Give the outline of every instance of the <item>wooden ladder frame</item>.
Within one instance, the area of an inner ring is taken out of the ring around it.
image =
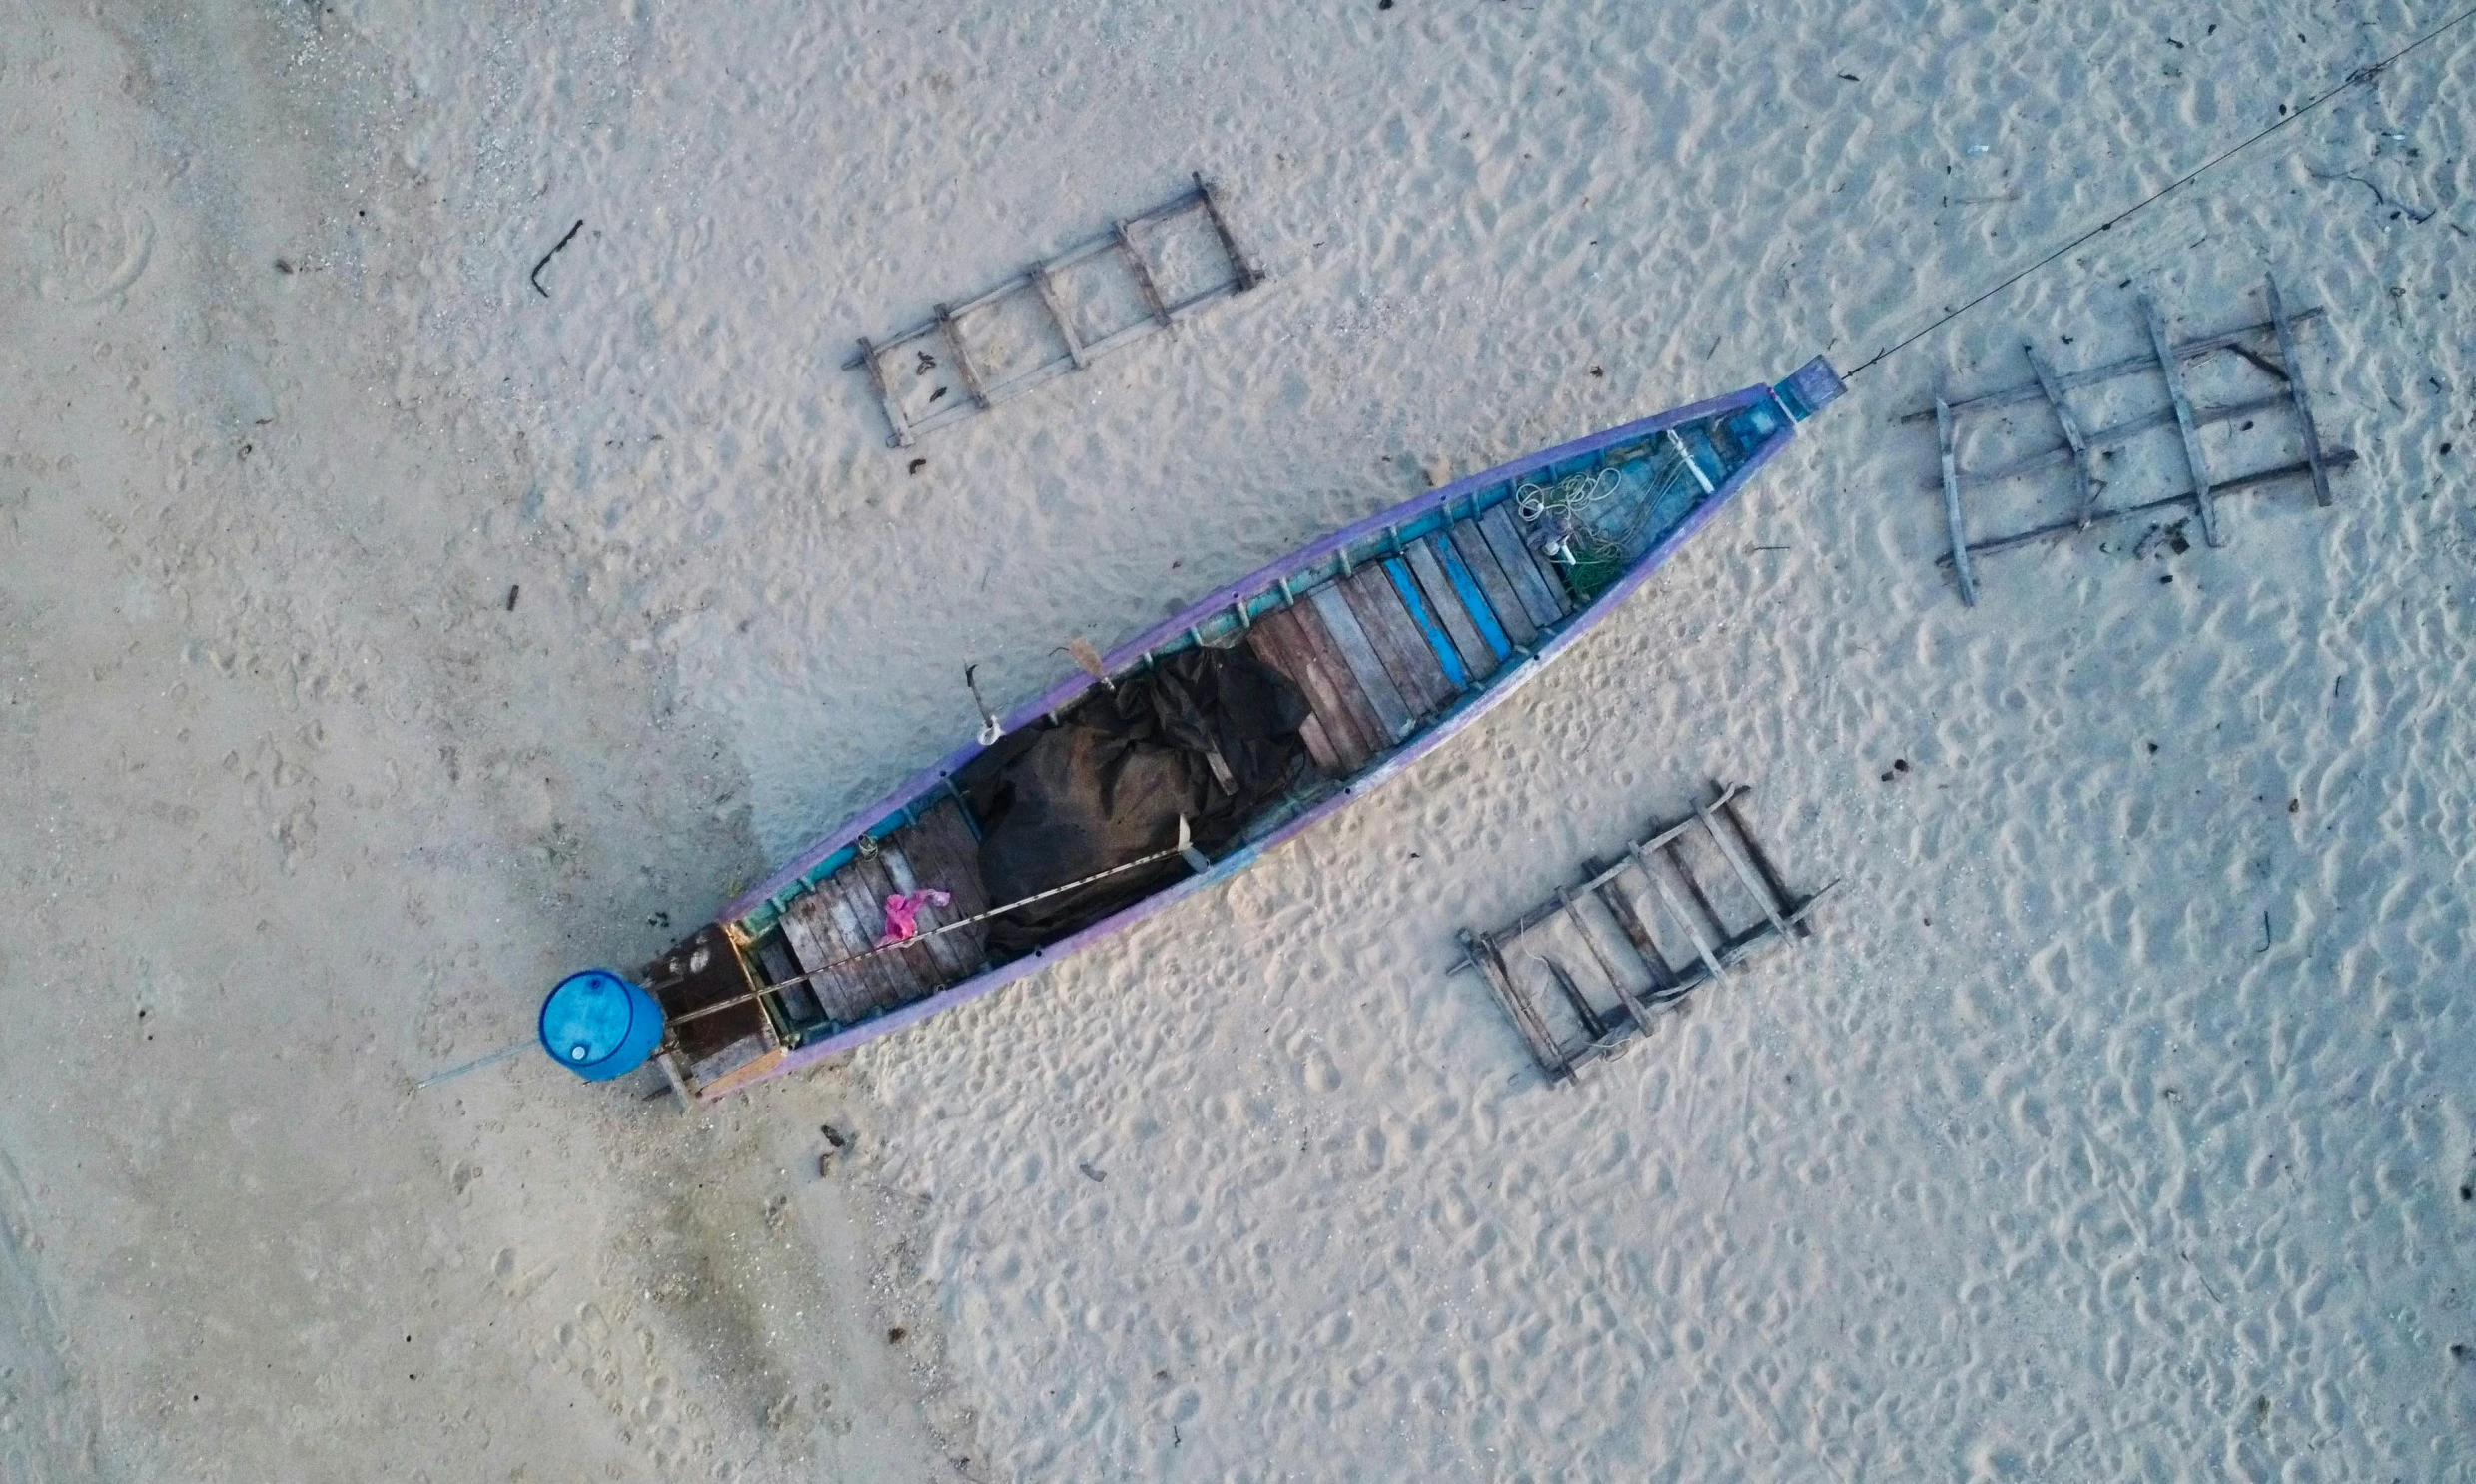
[[[2296,329],[2326,315],[2318,306],[2288,314],[2273,276],[2266,283],[2269,320],[2183,342],[2172,342],[2164,316],[2147,295],[2138,300],[2150,353],[2059,374],[2035,345],[2024,347],[2035,380],[1956,401],[1938,394],[1932,406],[1906,415],[1903,423],[1933,419],[1938,429],[1939,474],[1927,487],[1942,494],[1950,550],[1937,561],[1953,571],[1965,605],[1978,603],[1977,558],[2078,533],[2095,525],[2188,506],[2199,516],[2208,545],[2225,544],[2217,501],[2289,479],[2310,476],[2317,506],[2331,504],[2329,473],[2352,465],[2359,456],[2350,448],[2323,449],[2296,348]],[[1963,496],[1965,488],[2014,478],[2060,464],[2071,466],[2078,498],[2072,517],[2001,536],[1971,539]],[[2101,505],[2092,462],[2095,453],[2145,431],[2175,426],[2182,442],[2189,487],[2163,498],[2119,506]],[[2227,476],[2216,475],[2206,463],[2197,435],[2203,426],[2281,409],[2291,410],[2301,426],[2304,461]],[[1988,469],[1966,469],[1959,458],[1962,416],[2041,399],[2053,410],[2063,442]],[[2085,432],[2064,397],[2069,390],[2143,372],[2163,377],[2170,405]],[[2182,374],[2187,364],[2220,352],[2238,355],[2285,382],[2280,392],[2223,406],[2195,407]]]
[[[1460,932],[1465,955],[1449,972],[1477,969],[1551,1084],[1569,1081],[1590,1063],[1617,1055],[1696,989],[1725,980],[1732,968],[1767,946],[1813,936],[1806,919],[1838,881],[1800,899],[1790,891],[1735,806],[1750,786],[1713,784],[1714,798],[1677,822],[1655,824],[1610,864],[1587,860],[1581,879],[1493,932]],[[1570,966],[1544,952],[1533,955],[1584,1034],[1578,1045],[1558,1034],[1516,968],[1522,936],[1560,920],[1571,924],[1614,1005],[1595,1004]],[[1760,911],[1759,919],[1738,929],[1727,924],[1678,847],[1694,831],[1706,837]],[[1593,900],[1616,927],[1639,974],[1628,973],[1581,908]],[[1662,913],[1648,916],[1627,885],[1627,872],[1649,890]],[[1664,922],[1677,959],[1654,930],[1654,922]]]
[[[1087,369],[1094,361],[1158,330],[1169,330],[1215,301],[1253,289],[1263,277],[1238,246],[1213,186],[1199,171],[1190,190],[1138,216],[1114,223],[1110,231],[1054,258],[1033,263],[1021,273],[966,302],[937,305],[930,318],[880,342],[860,336],[858,353],[844,364],[844,370],[865,370],[890,426],[889,446],[910,447],[921,435],[992,407],[1059,374]],[[1067,352],[993,384],[983,379],[964,329],[970,316],[1001,301],[1024,293],[1036,296]],[[1232,277],[1175,304],[1165,303],[1142,244],[1146,230],[1191,213],[1206,217],[1232,266]],[[1077,335],[1056,285],[1057,273],[1102,253],[1117,253],[1145,305],[1147,315],[1095,342],[1085,343]],[[942,335],[966,396],[915,421],[908,418],[887,377],[885,357],[915,342]]]

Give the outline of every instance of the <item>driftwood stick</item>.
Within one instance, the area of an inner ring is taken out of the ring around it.
[[[2300,424],[2307,462],[2311,468],[2316,504],[2325,507],[2333,501],[2319,438],[2296,349],[2292,322],[2284,310],[2279,290],[2273,274],[2267,280],[2267,298],[2284,372]]]
[[[1953,417],[1948,405],[1939,394],[1935,406],[1940,456],[1941,482],[1953,563],[1965,606],[1976,606],[1978,591],[1970,561],[1970,549],[1961,497]]]
[[[2091,469],[2088,445],[2050,365],[2034,346],[2024,346],[2025,352],[2062,430],[2071,454],[2080,503],[2083,529],[2097,508],[2098,488]]]

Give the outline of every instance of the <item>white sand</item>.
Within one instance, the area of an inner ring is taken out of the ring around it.
[[[1645,595],[1476,733],[1233,886],[990,1002],[688,1119],[523,1059],[420,1093],[413,1080],[526,1035],[541,990],[574,966],[633,962],[973,725],[962,665],[1010,701],[1064,672],[1067,636],[1106,638],[1425,481],[1787,370],[1822,348],[1847,369],[2449,14],[2449,7],[2036,5],[1349,6],[414,4],[19,4],[0,18],[0,1479],[2454,1479],[2476,1468],[2476,1225],[2470,934],[2476,423],[2476,29],[2470,27],[1877,367]],[[1941,578],[1931,436],[1892,421],[1932,392],[2017,381],[2025,334],[2067,366],[2133,351],[2139,288],[2198,330],[2255,318],[2266,268],[2331,317],[2304,337],[2327,438],[2365,453],[2324,512],[2294,487],[2229,506],[2230,546],[2134,560],[2120,539],[1990,559],[1975,612]],[[1444,976],[1454,927],[1490,923],[1722,772],[1759,783],[1751,814],[1800,885],[1847,877],[1808,950],[1759,965],[1574,1093],[1547,1093],[1478,986]],[[1273,282],[1185,330],[925,442],[909,476],[845,351],[1171,193],[1205,168]],[[830,1177],[815,1172],[823,1121],[859,1135]],[[576,217],[586,228],[531,292],[524,274]]]

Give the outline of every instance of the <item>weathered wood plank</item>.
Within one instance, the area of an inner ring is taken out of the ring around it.
[[[1649,855],[1638,845],[1628,851],[1675,922],[1685,931],[1713,981],[1725,980],[1725,972],[1711,943],[1691,910],[1679,897],[1664,875],[1656,869]]]
[[[1497,664],[1510,660],[1515,653],[1512,641],[1482,586],[1447,532],[1436,532],[1419,543],[1437,563],[1467,620],[1472,624]]]
[[[1513,518],[1507,503],[1500,502],[1484,511],[1476,521],[1485,541],[1534,624],[1543,631],[1553,625],[1565,612],[1556,588],[1542,575]]]
[[[1242,293],[1248,291],[1260,281],[1260,275],[1242,253],[1221,209],[1216,191],[1199,171],[1193,174],[1196,192],[1232,266],[1234,291]]]
[[[2006,536],[1973,542],[1968,550],[1979,557],[2076,533],[2077,522],[2069,519]],[[2309,476],[2310,464],[2301,461],[2224,478],[2215,484],[2214,493],[2219,496],[2248,492],[2282,480]],[[2188,490],[2152,501],[2101,510],[2095,518],[2098,523],[2129,519],[2169,509],[2194,505],[2193,494]],[[2349,447],[2324,450],[2324,467],[2335,471],[2352,466],[2359,456]],[[1950,564],[1951,556],[1937,557],[1939,563]]]
[[[1384,745],[1388,749],[1415,730],[1416,716],[1378,655],[1346,596],[1337,584],[1327,584],[1307,594],[1310,604],[1353,679],[1379,717]]]
[[[935,307],[938,322],[948,344],[955,369],[964,383],[967,394],[985,411],[991,404],[989,394],[971,359],[969,349],[956,318],[948,306],[942,304]]]
[[[2273,332],[2275,324],[2265,321],[2175,345],[2172,352],[2178,361],[2189,362],[2217,351],[2234,349],[2245,339]],[[2067,391],[2148,370],[2155,365],[2153,356],[2144,354],[2060,375],[2058,383]],[[1985,410],[2042,397],[2044,389],[2032,382],[1949,402],[1949,408],[1955,415]],[[2298,326],[2321,317],[2327,312],[2319,306],[2294,313],[2291,323]],[[1931,408],[1903,415],[1898,421],[1905,423],[1923,421],[1933,416]]]
[[[1457,693],[1470,685],[1470,675],[1458,644],[1444,627],[1437,611],[1433,608],[1404,555],[1385,559],[1381,564],[1392,585],[1393,591],[1436,659],[1448,682]]]
[[[1518,593],[1496,559],[1476,519],[1465,519],[1448,527],[1453,548],[1481,590],[1510,643],[1525,651],[1537,642],[1538,631]]]
[[[1538,955],[1539,962],[1544,966],[1553,982],[1575,1015],[1589,1041],[1597,1044],[1607,1040],[1609,1027],[1560,961],[1552,956]]]
[[[2025,345],[2024,350],[2063,433],[2072,458],[2083,529],[2097,509],[2097,481],[2090,466],[2090,450],[2078,422],[2068,405],[2052,368],[2034,345]]]
[[[1606,866],[1593,862],[1585,864],[1585,870],[1597,879],[1591,889],[1641,959],[1655,991],[1675,985],[1677,977],[1638,910]]]
[[[1310,601],[1286,609],[1295,624],[1301,650],[1312,657],[1319,672],[1342,702],[1360,741],[1362,760],[1389,749],[1393,742],[1380,715],[1358,680],[1314,604]]]
[[[1369,739],[1376,724],[1369,709],[1362,726],[1358,711],[1352,708],[1300,629],[1297,609],[1276,610],[1258,617],[1248,636],[1248,644],[1258,657],[1291,680],[1305,696],[1339,773],[1354,772],[1377,749]],[[1366,709],[1362,697],[1358,708]]]
[[[1561,907],[1574,932],[1581,937],[1602,975],[1630,1018],[1637,1033],[1647,1029],[1649,1022],[1648,1010],[1606,954],[1569,889],[1560,889],[1558,895]]]
[[[1125,221],[1114,225],[1117,245],[1154,320],[1164,329],[1171,328],[1174,323],[1153,276],[1149,264]]]
[[[1714,847],[1725,859],[1752,899],[1772,925],[1784,935],[1789,931],[1782,915],[1788,904],[1784,901],[1775,901],[1765,883],[1760,879],[1721,825],[1710,806],[1697,805],[1697,815]]]
[[[1039,296],[1068,351],[1075,369],[1082,370],[1089,364],[1084,346],[1074,329],[1057,290],[1053,271],[1047,263],[1033,265],[1029,275]]]
[[[1524,992],[1517,986],[1491,938],[1464,930],[1459,935],[1466,952],[1496,996],[1502,1009],[1527,1045],[1536,1062],[1552,1081],[1571,1076],[1571,1065]]]
[[[1409,543],[1404,558],[1420,586],[1429,611],[1451,639],[1466,676],[1478,681],[1493,673],[1499,662],[1497,651],[1488,644],[1434,551],[1426,540]]]
[[[914,440],[899,403],[892,393],[884,375],[877,349],[866,336],[858,337],[861,363],[867,371],[872,387],[879,399],[890,426],[890,442],[896,446],[910,446]]]
[[[1736,809],[1736,798],[1743,790],[1741,786],[1732,785],[1719,791],[1719,796],[1711,807],[1716,810],[1733,826],[1750,862],[1774,899],[1788,915],[1788,920],[1797,938],[1812,938],[1812,929],[1802,922],[1802,908],[1771,861],[1767,852]]]
[[[2293,325],[2284,308],[2279,289],[2273,275],[2267,278],[2267,297],[2283,371],[2300,425],[2307,463],[2311,469],[2316,505],[2327,507],[2333,502],[2327,471],[2296,346]]]
[[[1965,605],[1976,606],[1978,591],[1970,558],[1970,548],[1961,497],[1953,419],[1949,406],[1939,393],[1935,403],[1945,510],[1955,572]]]
[[[1422,717],[1439,709],[1456,693],[1416,625],[1409,616],[1380,565],[1368,565],[1337,583],[1381,662],[1394,681],[1413,716]]]
[[[2214,548],[2225,544],[2218,520],[2210,478],[2178,358],[2172,351],[2163,317],[2150,297],[2143,295],[2137,301],[2172,401],[2206,543]]]

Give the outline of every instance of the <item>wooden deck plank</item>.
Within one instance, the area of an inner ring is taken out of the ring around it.
[[[2138,303],[2174,408],[2206,543],[2213,548],[2223,546],[2225,537],[2219,526],[2210,478],[2178,358],[2174,355],[2163,318],[2150,296],[2140,296]]]
[[[2306,459],[2311,471],[2316,504],[2325,507],[2333,503],[2327,470],[2296,348],[2293,323],[2285,311],[2276,281],[2273,274],[2267,278],[2267,298],[2283,372],[2300,424]]]
[[[1431,613],[1450,638],[1467,677],[1480,681],[1493,673],[1499,662],[1498,652],[1488,644],[1428,541],[1410,542],[1403,558],[1416,579]]]
[[[1316,671],[1342,703],[1344,715],[1356,735],[1360,763],[1390,747],[1391,743],[1379,714],[1356,679],[1312,602],[1296,604],[1285,610],[1293,624],[1300,652],[1312,660]]]
[[[1289,679],[1305,697],[1330,760],[1318,756],[1318,766],[1337,776],[1355,771],[1374,751],[1353,713],[1299,631],[1295,610],[1276,610],[1258,617],[1248,635],[1248,645],[1259,658]]]
[[[1510,642],[1521,650],[1528,650],[1537,640],[1538,632],[1510,579],[1506,577],[1475,519],[1465,519],[1447,527],[1453,548],[1484,595],[1491,610]]]
[[[808,988],[828,1017],[838,1023],[849,1023],[867,1015],[877,999],[872,984],[857,966],[826,969],[857,952],[837,913],[838,897],[813,890],[796,899],[781,917],[783,932],[804,972],[809,973]]]
[[[1978,590],[1970,557],[1970,548],[1961,496],[1953,417],[1948,404],[1938,392],[1935,404],[1944,504],[1953,562],[1961,594],[1966,606],[1975,606],[1978,600]],[[2080,523],[2085,526],[2087,519],[2085,512]]]
[[[1380,659],[1340,586],[1327,583],[1308,594],[1309,602],[1346,669],[1378,716],[1385,750],[1407,737],[1416,728],[1415,714]]]
[[[1377,655],[1415,717],[1423,717],[1443,708],[1458,692],[1394,590],[1389,575],[1376,563],[1360,569],[1338,584]]]
[[[1543,632],[1557,622],[1564,610],[1546,578],[1541,574],[1505,503],[1496,504],[1482,513],[1477,522],[1482,535],[1533,623]]]
[[[1514,656],[1513,643],[1488,595],[1447,532],[1440,531],[1419,542],[1437,563],[1447,583],[1452,589],[1465,616],[1474,626],[1497,663],[1508,661]]]
[[[1448,682],[1457,693],[1468,688],[1472,680],[1458,643],[1445,627],[1404,555],[1385,559],[1381,564],[1396,596],[1436,659]]]

